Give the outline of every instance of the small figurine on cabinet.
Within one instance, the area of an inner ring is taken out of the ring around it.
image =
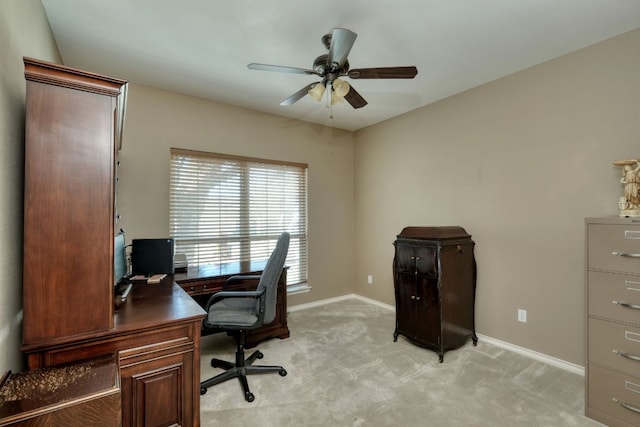
[[[614,161],[613,164],[617,166],[622,166],[622,176],[620,181],[624,186],[624,196],[620,197],[618,205],[619,205],[619,217],[640,217],[640,161],[636,159]]]

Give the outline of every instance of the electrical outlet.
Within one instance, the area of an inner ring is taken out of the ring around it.
[[[527,321],[527,311],[523,309],[518,309],[518,321],[521,322],[526,323]]]
[[[373,279],[372,275],[368,275],[367,282],[368,280],[368,284],[373,284]]]

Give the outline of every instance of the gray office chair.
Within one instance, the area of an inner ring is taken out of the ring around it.
[[[246,331],[256,329],[273,321],[275,317],[276,309],[277,284],[283,269],[288,250],[290,237],[288,232],[284,232],[279,236],[276,246],[260,276],[233,276],[228,279],[224,288],[233,281],[255,279],[259,280],[255,291],[231,291],[223,290],[212,295],[206,305],[207,316],[203,322],[203,328],[218,331],[225,331],[235,336],[237,342],[236,359],[234,363],[212,358],[211,367],[221,367],[227,371],[200,383],[200,395],[205,394],[208,387],[218,384],[233,378],[238,378],[244,391],[245,399],[249,402],[254,401],[255,397],[250,391],[247,380],[245,375],[278,372],[282,377],[288,374],[282,366],[252,366],[254,360],[263,358],[263,354],[258,350],[245,360],[244,351],[246,336]]]

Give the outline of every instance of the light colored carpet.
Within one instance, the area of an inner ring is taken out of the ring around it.
[[[584,377],[481,342],[474,348],[470,342],[459,349],[445,353],[443,364],[439,363],[437,353],[413,345],[401,337],[393,343],[395,313],[358,299],[350,299],[290,313],[288,319],[291,337],[285,340],[273,339],[258,346],[265,356],[255,364],[281,364],[289,372],[285,378],[274,374],[249,376],[249,385],[256,398],[252,403],[246,402],[237,379],[211,387],[201,399],[201,426],[409,426],[601,426],[584,416]],[[203,379],[223,371],[210,367],[211,356],[233,361],[235,346],[233,339],[222,334],[202,338],[201,375]]]

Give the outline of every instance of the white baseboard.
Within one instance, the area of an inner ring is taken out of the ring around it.
[[[503,341],[490,337],[481,334],[477,334],[481,341],[522,355],[533,359],[565,370],[579,375],[584,376],[584,367],[558,358],[541,353]]]
[[[579,365],[522,347],[481,334],[477,334],[480,341],[511,351],[532,359],[557,367],[576,374],[584,376],[584,367]],[[395,306],[387,304],[356,294],[349,294],[308,303],[288,307],[288,312],[294,312],[314,307],[317,307],[332,303],[355,298],[391,311],[395,311]]]

